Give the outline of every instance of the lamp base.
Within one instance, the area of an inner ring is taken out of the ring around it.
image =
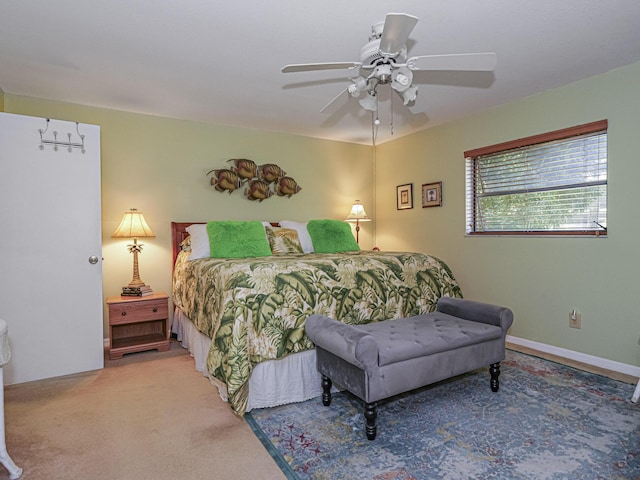
[[[122,287],[122,291],[121,296],[143,296],[150,295],[154,292],[149,285],[137,286],[133,286],[129,285],[129,286]]]

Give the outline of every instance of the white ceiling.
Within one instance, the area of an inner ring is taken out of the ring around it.
[[[390,100],[380,102],[378,144],[526,96],[640,61],[640,0],[428,0],[400,1],[366,0],[271,0],[3,0],[0,4],[0,88],[7,93],[202,122],[247,127],[364,144],[372,144],[372,116],[353,99],[323,114],[319,111],[348,85],[349,70],[282,74],[280,68],[289,63],[359,61],[359,50],[368,40],[372,24],[383,20],[388,12],[409,13],[420,18],[408,42],[409,56],[451,53],[497,52],[498,64],[494,72],[417,72],[413,78],[419,86],[418,106],[425,114],[414,115],[396,98],[392,118]]]

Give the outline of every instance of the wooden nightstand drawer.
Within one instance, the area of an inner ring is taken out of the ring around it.
[[[166,300],[156,300],[140,301],[133,303],[117,303],[109,305],[109,321],[112,325],[125,323],[142,322],[152,320],[168,318],[168,305]]]

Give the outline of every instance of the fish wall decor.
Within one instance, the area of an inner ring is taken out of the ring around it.
[[[282,177],[277,180],[275,189],[278,196],[287,196],[289,199],[293,195],[299,192],[302,189],[292,177]]]
[[[206,173],[211,176],[210,182],[217,191],[231,194],[245,183],[244,195],[248,200],[261,202],[275,195],[289,198],[302,190],[293,177],[288,177],[286,172],[277,164],[269,163],[258,166],[252,159],[227,159],[227,163],[234,163],[227,168],[213,169]]]
[[[222,192],[226,191],[230,194],[236,189],[241,188],[241,179],[237,173],[227,169],[214,169],[207,173],[207,175],[213,173],[210,182],[216,190]]]
[[[275,164],[266,164],[258,166],[258,178],[266,181],[270,183],[275,182],[278,178],[286,176],[286,172],[282,168]]]
[[[263,180],[253,179],[248,182],[248,186],[245,190],[245,195],[248,199],[253,201],[257,200],[260,202],[272,196],[273,192],[271,191],[269,183]]]
[[[257,166],[255,162],[251,160],[247,159],[229,159],[226,163],[233,162],[235,166],[230,168],[231,170],[237,172],[239,176],[244,180],[241,181],[245,182],[253,178],[257,178]]]

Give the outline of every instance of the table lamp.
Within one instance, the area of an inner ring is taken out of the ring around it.
[[[356,240],[359,245],[359,233],[360,227],[359,223],[364,222],[371,221],[366,212],[363,206],[359,200],[355,200],[355,201],[347,218],[345,219],[347,222],[356,223]]]
[[[114,238],[133,238],[133,244],[128,245],[129,252],[133,254],[133,276],[131,282],[125,287],[123,287],[123,295],[139,295],[152,292],[151,287],[147,285],[140,279],[138,261],[138,255],[142,250],[143,244],[138,244],[136,239],[144,237],[155,237],[155,236],[144,218],[143,213],[132,207],[129,212],[125,212],[120,224],[111,237]]]

